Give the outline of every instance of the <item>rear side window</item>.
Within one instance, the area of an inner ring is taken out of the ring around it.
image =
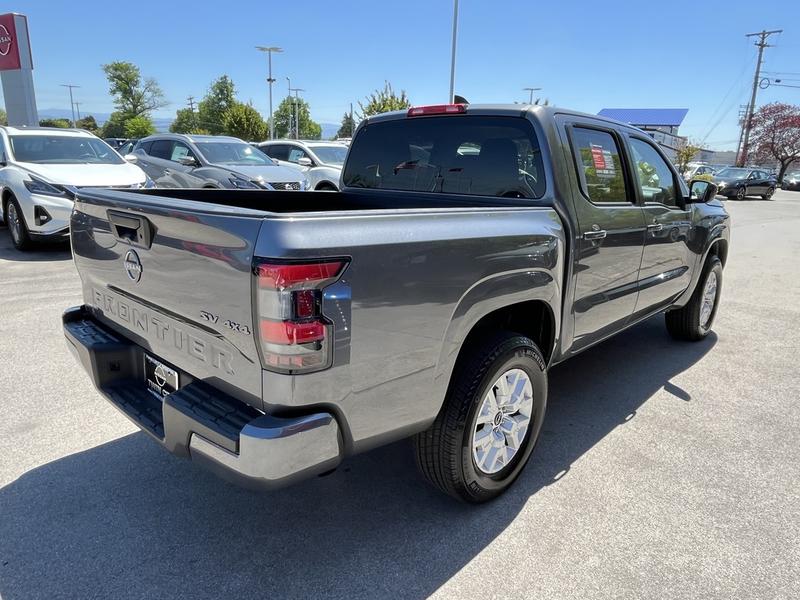
[[[572,132],[573,149],[584,191],[592,202],[596,203],[619,202],[629,202],[628,198],[618,144],[614,137],[608,132],[580,127],[573,127]]]
[[[278,145],[268,145],[260,147],[263,152],[272,158],[277,160],[288,161],[288,157],[290,149],[290,146],[283,144]]]
[[[167,160],[171,160],[171,156],[173,144],[173,140],[154,140],[148,154],[154,157]]]
[[[523,118],[504,117],[450,115],[452,116],[407,118],[369,124],[360,131],[351,146],[343,175],[343,183],[349,187],[521,198],[540,198],[546,190],[540,149],[532,124]]]

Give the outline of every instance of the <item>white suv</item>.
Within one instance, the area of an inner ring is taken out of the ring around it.
[[[335,191],[339,189],[339,181],[343,164],[347,154],[348,146],[338,142],[309,141],[301,140],[276,140],[255,144],[260,150],[283,165],[293,166],[302,170],[310,183],[310,189],[319,190]]]
[[[107,144],[87,131],[75,129],[0,126],[0,197],[3,219],[8,227],[14,246],[20,250],[26,249],[34,241],[65,239],[69,232],[69,220],[73,205],[71,188],[92,187],[136,188],[152,186],[151,182],[140,168],[125,161]]]

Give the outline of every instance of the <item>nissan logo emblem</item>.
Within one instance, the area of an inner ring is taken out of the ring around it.
[[[7,56],[11,48],[12,43],[13,39],[8,30],[4,25],[0,24],[0,56]]]
[[[124,267],[128,276],[132,281],[137,282],[141,279],[142,271],[142,267],[138,254],[133,250],[129,250],[126,254],[124,260]]]

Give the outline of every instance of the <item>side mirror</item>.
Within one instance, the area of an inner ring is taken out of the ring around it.
[[[695,179],[690,182],[690,195],[689,202],[696,203],[706,203],[714,199],[719,188],[713,183],[705,180]]]
[[[310,158],[306,157],[301,157],[297,160],[297,164],[304,167],[309,167],[313,166],[313,162]]]
[[[133,163],[137,162],[138,158],[135,154],[131,153],[130,153],[123,156],[123,159],[129,162]]]
[[[183,165],[186,166],[192,167],[197,166],[197,162],[193,156],[184,156],[179,158],[178,157],[178,162]]]

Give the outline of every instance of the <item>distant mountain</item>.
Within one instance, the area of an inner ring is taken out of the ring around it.
[[[322,139],[332,139],[337,133],[341,124],[331,123],[320,123],[322,131],[321,135]]]

